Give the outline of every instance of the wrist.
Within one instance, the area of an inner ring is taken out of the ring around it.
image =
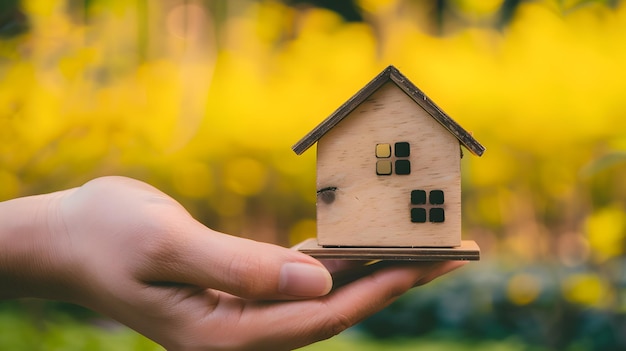
[[[0,203],[0,298],[11,298],[30,297],[68,300],[72,299],[70,292],[71,276],[66,273],[69,266],[69,248],[68,237],[59,214],[59,203],[65,192],[54,193],[18,198]]]

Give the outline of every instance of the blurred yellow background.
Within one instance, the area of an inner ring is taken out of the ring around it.
[[[27,0],[6,2],[5,18],[11,19],[0,41],[0,200],[77,186],[96,176],[116,174],[134,177],[151,183],[176,198],[199,220],[220,231],[287,246],[315,234],[315,151],[297,157],[289,148],[390,63],[397,67],[488,149],[481,159],[467,153],[463,160],[464,238],[477,240],[483,250],[483,259],[515,266],[547,261],[563,267],[601,266],[624,255],[626,226],[626,6],[619,1],[353,0],[359,20],[347,20],[340,13],[298,1],[90,0]],[[588,306],[608,306],[626,310],[626,291],[601,273],[572,274],[562,284],[564,298]],[[536,299],[542,286],[533,274],[519,273],[508,281],[510,300],[523,306]]]

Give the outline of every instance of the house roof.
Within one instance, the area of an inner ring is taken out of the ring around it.
[[[459,140],[459,142],[475,155],[481,156],[486,149],[465,130],[451,118],[429,98],[392,65],[390,65],[322,122],[299,141],[292,148],[295,153],[299,155],[309,148],[353,111],[358,106],[383,85],[388,82],[393,82],[447,130]]]

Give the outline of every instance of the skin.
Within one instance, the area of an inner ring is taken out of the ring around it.
[[[179,203],[153,187],[132,179],[120,177],[106,177],[92,180],[81,187],[59,192],[0,202],[0,298],[31,297],[62,300],[85,306],[117,320],[171,350],[287,350],[300,347],[335,335],[388,305],[410,288],[424,284],[462,265],[458,262],[365,265],[354,261],[319,261],[290,249],[240,238],[213,231],[192,218]]]

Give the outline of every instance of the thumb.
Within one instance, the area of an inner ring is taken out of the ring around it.
[[[186,284],[223,291],[244,298],[263,300],[298,299],[316,297],[325,295],[332,289],[332,279],[330,274],[320,262],[309,256],[283,247],[232,236],[211,230],[198,223],[192,230],[186,231],[185,238],[168,247],[168,253],[160,254],[154,263],[158,268],[152,268],[144,281],[156,283],[173,283]]]

